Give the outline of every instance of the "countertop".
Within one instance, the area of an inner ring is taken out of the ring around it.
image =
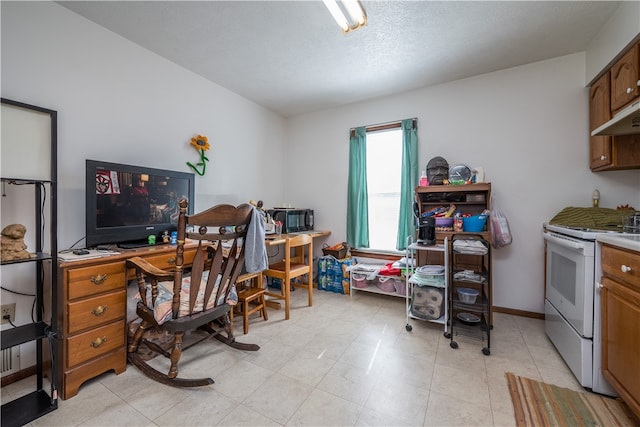
[[[608,234],[600,234],[595,238],[599,242],[604,243],[622,248],[628,249],[633,251],[640,252],[640,234],[620,233],[622,234],[613,233]]]

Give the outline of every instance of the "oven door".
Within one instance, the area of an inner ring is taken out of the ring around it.
[[[550,232],[545,232],[544,237],[546,244],[546,286],[545,291],[546,299],[557,311],[575,330],[582,337],[589,338],[593,337],[594,261],[595,243],[591,241],[586,241]]]

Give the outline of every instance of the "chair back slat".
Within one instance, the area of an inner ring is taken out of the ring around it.
[[[189,314],[193,313],[196,303],[201,281],[205,267],[205,251],[200,240],[192,263],[189,299]]]
[[[252,207],[246,204],[237,207],[230,205],[217,205],[205,211],[192,215],[187,215],[187,200],[181,200],[179,204],[180,208],[178,224],[178,232],[177,253],[174,277],[172,312],[174,319],[179,317],[183,269],[183,258],[185,239],[198,240],[198,246],[192,263],[188,307],[189,316],[193,314],[197,304],[200,291],[204,294],[204,300],[202,306],[202,311],[206,311],[208,306],[215,307],[220,303],[224,304],[231,288],[237,279],[244,264],[244,244],[252,214]],[[204,272],[208,272],[207,279],[203,285]],[[211,298],[216,298],[212,305]],[[230,243],[232,249],[227,249]]]

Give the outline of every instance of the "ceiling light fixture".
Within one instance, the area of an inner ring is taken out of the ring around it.
[[[367,24],[367,19],[366,14],[362,6],[358,0],[343,0],[339,2],[338,0],[322,0],[335,20],[341,28],[344,35],[348,32],[364,26]]]

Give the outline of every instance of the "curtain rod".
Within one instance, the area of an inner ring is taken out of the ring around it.
[[[401,124],[403,120],[394,120],[396,121],[391,121],[389,122],[370,125],[366,126],[365,129],[367,131],[372,131],[385,129],[390,128],[401,125]],[[414,128],[418,119],[415,116],[413,119],[412,117]],[[355,131],[356,128],[350,128],[350,132]]]

